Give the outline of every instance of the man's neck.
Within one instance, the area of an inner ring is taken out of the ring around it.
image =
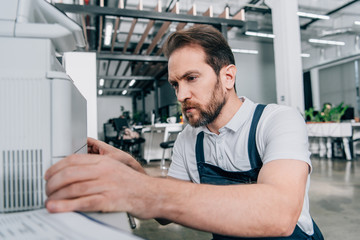
[[[235,95],[230,96],[229,98],[222,109],[218,117],[211,123],[207,125],[207,127],[210,131],[214,133],[219,134],[219,129],[225,126],[233,117],[242,105],[243,103],[243,99],[238,98],[235,93]]]

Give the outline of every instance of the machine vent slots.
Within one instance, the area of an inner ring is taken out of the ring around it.
[[[43,162],[42,150],[11,150],[2,152],[2,172],[3,184],[2,188],[3,196],[0,202],[0,212],[7,212],[27,210],[43,207],[41,206],[44,201],[44,187],[42,179],[43,178],[42,174],[43,170],[42,168]]]

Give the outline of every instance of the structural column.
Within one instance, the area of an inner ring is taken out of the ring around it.
[[[159,115],[159,100],[158,85],[158,79],[155,79],[154,82],[154,96],[155,108],[155,112],[157,118]]]
[[[145,92],[143,91],[141,92],[142,104],[142,123],[145,124],[145,106],[146,108],[145,101]]]
[[[315,110],[321,110],[322,108],[320,101],[320,97],[319,80],[319,69],[317,68],[312,68],[310,71],[311,85],[313,102],[313,106]]]
[[[274,41],[275,69],[276,73],[276,82],[277,100],[278,104],[287,105],[295,108],[302,113],[304,112],[304,98],[301,53],[300,29],[299,24],[299,18],[297,14],[298,8],[298,0],[265,0],[265,3],[271,8],[272,16],[273,32],[275,36]]]
[[[97,113],[97,90],[96,67],[96,54],[88,52],[68,52],[64,54],[64,67],[67,73],[73,80],[75,85],[81,93],[85,98],[87,102],[87,136],[97,139],[98,138]]]

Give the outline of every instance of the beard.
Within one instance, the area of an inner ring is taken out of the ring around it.
[[[222,91],[222,86],[219,77],[215,86],[212,93],[210,100],[206,105],[202,105],[198,103],[193,103],[188,100],[182,103],[182,111],[188,123],[193,127],[198,127],[207,125],[213,122],[219,115],[222,109],[226,102],[225,94]],[[199,113],[199,117],[197,119],[193,113],[186,113],[186,109],[193,108],[197,109]]]

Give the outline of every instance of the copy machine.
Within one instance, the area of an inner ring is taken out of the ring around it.
[[[75,153],[86,153],[86,100],[80,93],[64,70],[57,58],[65,51],[71,51],[85,46],[82,30],[77,24],[53,6],[44,0],[0,0],[0,212],[10,212],[28,210],[44,207],[45,196],[45,182],[43,178],[45,172],[52,164],[66,156]]]

